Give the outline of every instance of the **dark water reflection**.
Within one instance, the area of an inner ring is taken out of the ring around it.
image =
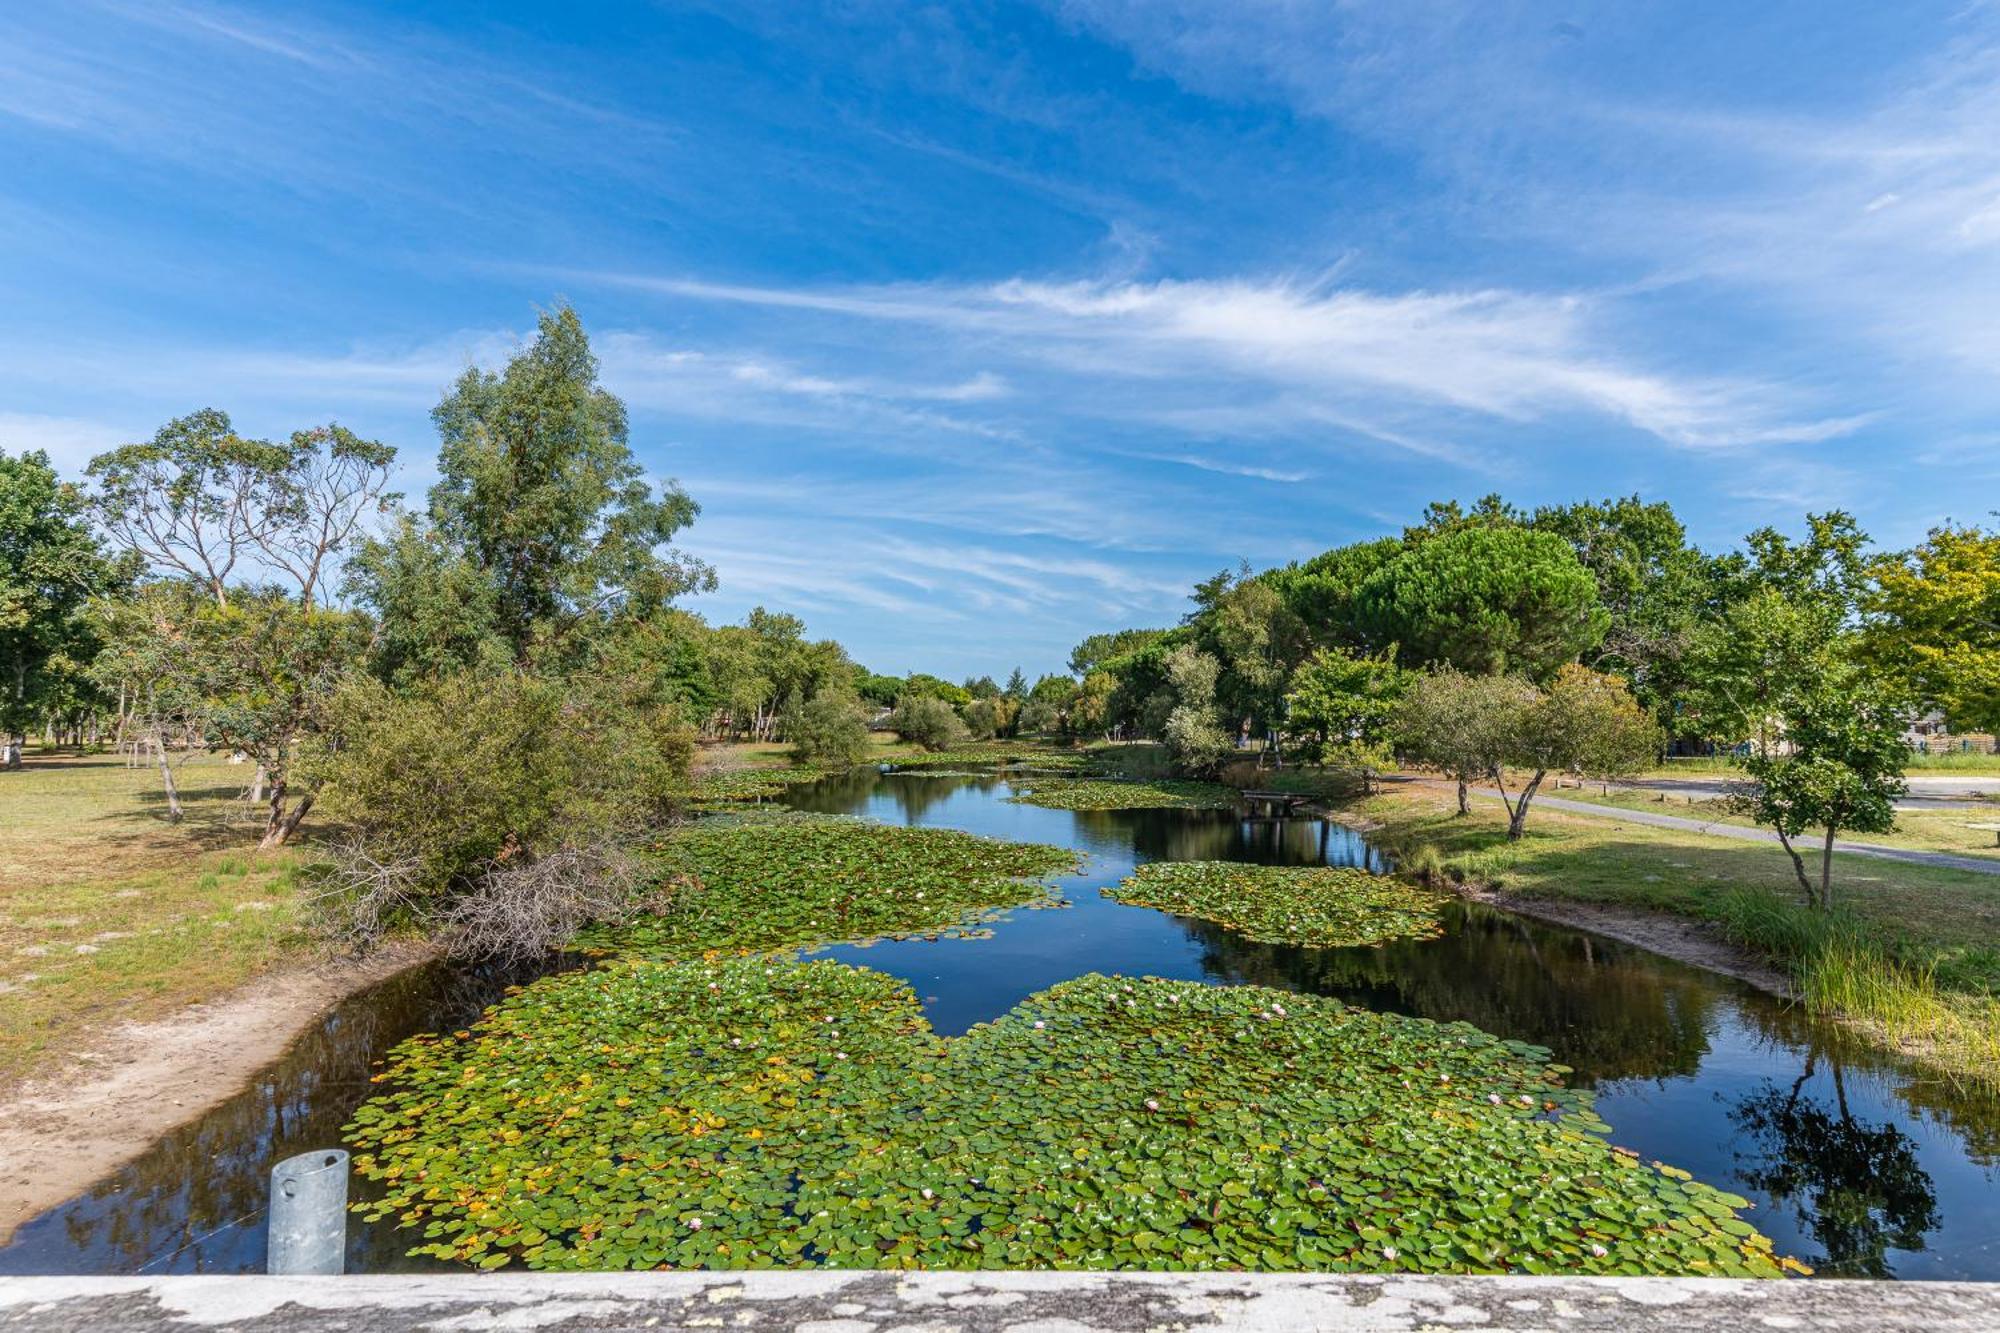
[[[936,1029],[952,1034],[1002,1013],[1031,992],[1090,970],[1293,988],[1383,1010],[1474,1024],[1552,1048],[1576,1085],[1594,1087],[1615,1141],[1753,1199],[1752,1220],[1788,1251],[1835,1275],[2000,1278],[2000,1100],[1957,1093],[1744,986],[1616,942],[1469,904],[1450,907],[1444,939],[1366,949],[1317,950],[1255,944],[1209,924],[1115,903],[1097,893],[1144,860],[1185,859],[1380,866],[1380,858],[1353,832],[1316,820],[1246,820],[1226,811],[1063,812],[1007,803],[1000,778],[860,773],[794,791],[794,806],[1071,846],[1089,853],[1083,873],[1061,882],[1069,908],[1016,912],[981,938],[839,946],[824,955],[895,973],[915,986]],[[287,1154],[334,1143],[382,1051],[411,1032],[464,1025],[513,978],[433,966],[391,981],[339,1007],[247,1091],[80,1197],[28,1225],[0,1255],[0,1272],[256,1272],[263,1261],[262,1202],[269,1165]],[[350,1270],[420,1267],[400,1254],[409,1239],[355,1222],[350,1228]]]

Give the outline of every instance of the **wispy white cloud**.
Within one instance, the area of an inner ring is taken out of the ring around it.
[[[1599,300],[1588,294],[1546,295],[1500,289],[1386,292],[1269,278],[1058,283],[1025,279],[978,286],[940,284],[822,290],[746,286],[622,273],[567,271],[561,277],[688,299],[801,312],[814,316],[920,325],[1006,348],[1049,380],[1088,381],[1089,389],[1064,399],[1082,411],[1128,408],[1134,380],[1156,419],[1240,404],[1245,389],[1259,392],[1256,409],[1266,425],[1314,419],[1357,426],[1399,446],[1425,448],[1418,435],[1365,424],[1386,406],[1470,413],[1515,423],[1579,412],[1613,418],[1674,445],[1699,447],[1829,438],[1852,429],[1852,420],[1814,415],[1790,389],[1753,380],[1653,369],[1617,352]]]

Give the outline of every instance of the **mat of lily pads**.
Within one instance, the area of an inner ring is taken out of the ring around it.
[[[516,1262],[547,1269],[739,1267],[1035,1267],[1779,1275],[1770,1242],[1736,1214],[1746,1202],[1610,1147],[1584,1093],[1564,1089],[1545,1051],[1469,1027],[1382,1014],[1276,990],[1089,975],[1052,987],[959,1039],[935,1036],[903,981],[845,964],[745,957],[676,963],[637,959],[541,980],[498,1005],[471,1031],[404,1042],[347,1129],[357,1169],[382,1191],[358,1209],[410,1228],[413,1252],[490,1267]]]
[[[1236,790],[1219,784],[1181,780],[1120,781],[1057,778],[1035,780],[1006,799],[1012,802],[1054,809],[1076,810],[1179,809],[1232,809],[1238,803]]]
[[[798,767],[713,770],[692,775],[683,791],[685,798],[694,802],[757,801],[779,796],[791,785],[816,781],[829,775],[826,770]]]
[[[1038,878],[1077,870],[1078,853],[1054,846],[1000,841],[953,830],[889,826],[844,818],[733,819],[726,816],[697,821],[675,832],[653,853],[660,876],[673,886],[669,912],[587,931],[576,940],[579,947],[679,955],[713,949],[768,950],[883,937],[962,932],[1006,909],[1060,904],[1060,898]]]
[[[1151,862],[1140,866],[1121,883],[1102,892],[1118,901],[1216,922],[1259,942],[1325,947],[1378,945],[1394,939],[1429,939],[1444,933],[1440,912],[1447,898],[1440,892],[1352,867],[1279,867],[1227,862]]]

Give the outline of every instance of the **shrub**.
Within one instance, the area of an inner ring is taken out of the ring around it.
[[[867,714],[857,697],[833,691],[823,691],[788,715],[784,724],[784,733],[791,743],[793,761],[798,764],[847,767],[857,764],[866,756],[869,747]]]
[[[943,751],[966,740],[967,728],[951,705],[943,700],[932,696],[905,694],[887,720],[887,725],[905,740],[931,751]]]
[[[447,945],[468,954],[530,951],[561,942],[565,918],[608,910],[597,895],[617,875],[615,848],[625,836],[662,818],[685,780],[693,737],[672,709],[636,706],[612,684],[547,679],[513,673],[464,673],[402,695],[368,679],[348,683],[336,699],[328,746],[314,761],[325,808],[345,830],[309,873],[321,931],[363,948],[398,926],[442,931]],[[515,886],[547,907],[559,882],[574,901],[559,911],[523,904],[511,915],[521,928],[516,942],[501,942],[491,930],[468,930],[466,912],[488,923],[507,915],[493,899]],[[459,899],[487,897],[482,909],[461,908]]]

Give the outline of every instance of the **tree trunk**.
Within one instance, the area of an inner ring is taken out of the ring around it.
[[[1776,831],[1782,846],[1790,857],[1796,877],[1808,906],[1817,906],[1814,887],[1808,875],[1802,858],[1782,827],[1778,827]]]
[[[1524,834],[1525,822],[1531,802],[1546,774],[1546,770],[1538,770],[1510,806],[1508,837],[1510,841],[1518,841]]]
[[[247,800],[252,804],[261,804],[265,797],[268,775],[266,767],[260,763],[255,772]]]
[[[296,832],[315,800],[314,793],[306,793],[289,811],[285,811],[283,795],[284,785],[281,780],[273,785],[272,814],[266,832],[259,845],[259,850],[271,850],[285,845]]]
[[[1458,808],[1457,813],[1461,816],[1468,816],[1472,813],[1469,801],[1469,786],[1467,778],[1463,774],[1457,776],[1457,798]]]
[[[182,817],[182,809],[170,762],[167,757],[164,736],[156,731],[154,741],[159,767],[168,804],[169,818],[171,822],[179,822]]]
[[[22,766],[22,749],[25,738],[17,733],[9,733],[0,743],[0,769],[9,770],[19,770]]]
[[[1826,828],[1822,850],[1820,880],[1820,906],[1825,909],[1831,909],[1831,870],[1837,827],[1830,822]]]

